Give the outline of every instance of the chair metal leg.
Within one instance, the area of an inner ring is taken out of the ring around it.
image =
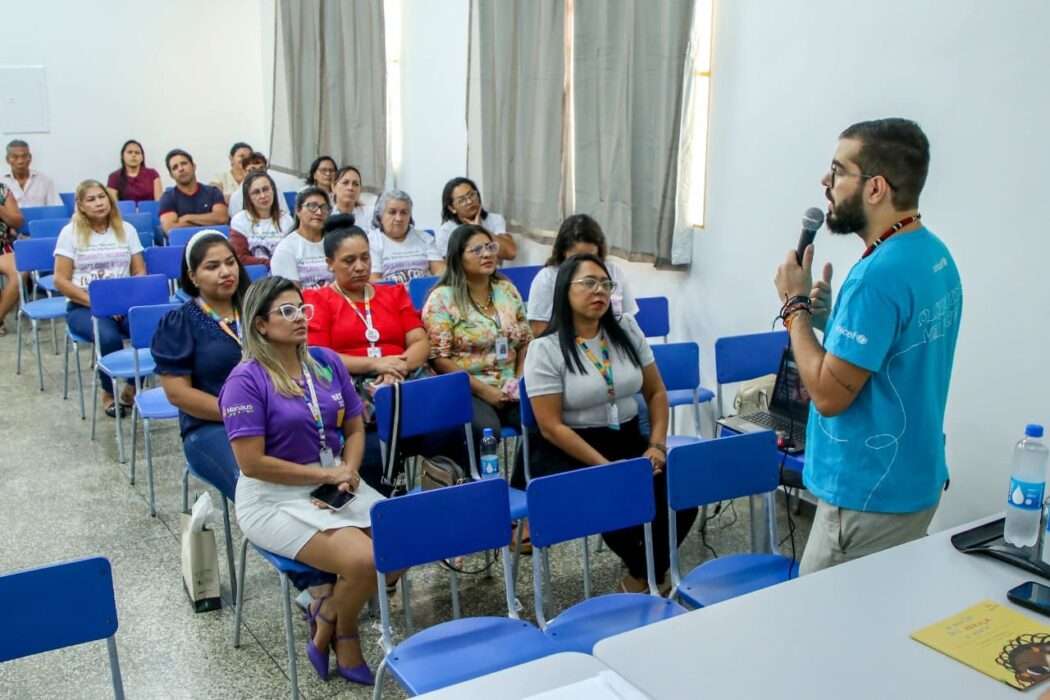
[[[382,688],[386,670],[387,662],[386,656],[385,655],[376,672],[372,696],[373,700],[380,700],[382,696]]]
[[[52,344],[53,354],[57,356],[58,354],[57,341],[56,320],[51,318],[51,326]]]
[[[97,412],[99,399],[98,392],[98,379],[97,372],[93,372],[92,390],[93,394],[93,400],[91,434],[91,440],[94,441],[96,437]]]
[[[185,515],[190,513],[189,504],[189,470],[188,465],[185,465],[182,477],[182,511]]]
[[[110,636],[106,640],[114,697],[117,700],[124,700],[125,696],[119,662],[118,654],[115,640],[115,636]]]
[[[63,400],[68,400],[69,368],[69,351],[70,341],[68,335],[64,339],[64,350],[63,373]]]
[[[150,429],[150,423],[149,419],[142,419],[143,426],[144,444],[147,472],[147,477],[149,494],[150,514],[152,517],[156,517],[154,478],[154,469],[152,461],[152,453]],[[134,423],[132,423],[133,431],[133,442],[134,440]],[[134,451],[133,449],[132,459],[134,462]]]
[[[297,681],[297,675],[294,632],[292,618],[290,584],[288,577],[282,574],[280,576],[284,622],[288,660],[288,672],[291,689],[290,695],[293,700],[298,700],[299,696]]]
[[[16,375],[20,375],[21,371],[22,343],[22,313],[20,309],[15,313],[16,337]]]
[[[80,362],[79,347],[74,343],[73,348],[75,356],[76,375],[79,398],[80,416],[82,420],[86,420],[85,400],[81,364]]]
[[[38,323],[34,320],[31,325],[33,330],[34,346],[37,364],[39,388],[42,393],[44,389],[42,361],[40,345],[39,328]]]
[[[461,611],[459,591],[458,580],[458,574],[454,571],[449,571],[449,580],[452,603],[452,615],[453,619],[459,619],[461,616]]]
[[[224,531],[226,544],[226,550],[232,597],[237,601],[238,593],[237,573],[235,568],[234,553],[234,545],[232,535],[231,522],[229,508],[229,500],[222,496],[223,508]]]
[[[131,421],[132,430],[131,443],[131,453],[129,467],[129,484],[134,485],[135,481],[136,465],[137,439],[137,432],[136,428],[137,416],[137,406],[133,406]]]
[[[590,558],[589,537],[582,538],[583,574],[584,598],[588,600],[591,596]]]
[[[518,577],[519,566],[521,554],[521,543],[523,538],[524,520],[518,520],[516,530],[515,550],[512,567],[512,588],[516,588]]]
[[[414,629],[411,611],[410,594],[410,586],[408,572],[406,571],[402,576],[400,580],[401,585],[402,605],[405,619],[406,637],[412,634]],[[244,571],[242,567],[242,586],[243,582]]]
[[[240,570],[242,574],[240,585],[237,591],[236,599],[234,639],[233,644],[234,648],[239,648],[240,644],[241,627],[245,584],[246,553],[248,545],[248,539],[243,538],[240,554]]]
[[[549,554],[550,547],[543,549],[542,560],[542,564],[545,590],[550,591],[554,591],[551,582],[551,570]]]
[[[118,460],[122,465],[126,460],[123,442],[123,428],[121,415],[122,413],[119,399],[120,395],[118,382],[114,379],[113,384],[116,419],[115,422],[117,447],[118,449]]]

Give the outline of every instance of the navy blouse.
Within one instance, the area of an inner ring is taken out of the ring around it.
[[[151,350],[158,374],[189,377],[194,388],[217,397],[226,379],[235,366],[241,361],[241,346],[203,312],[194,300],[190,300],[181,307],[170,312],[160,323],[152,339]],[[212,424],[222,425],[221,421],[214,422],[202,420],[180,411],[180,431],[183,438],[200,426]]]

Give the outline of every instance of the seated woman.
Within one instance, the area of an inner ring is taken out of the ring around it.
[[[525,351],[532,337],[526,320],[523,302],[515,286],[497,271],[499,245],[492,234],[480,226],[467,224],[459,226],[450,237],[447,269],[426,300],[422,314],[430,341],[432,364],[438,373],[464,371],[468,373],[473,396],[473,430],[476,448],[484,428],[491,428],[497,437],[503,426],[519,427],[520,423],[517,382],[521,374]]]
[[[217,231],[204,230],[194,235],[187,244],[183,258],[180,285],[191,299],[162,319],[152,339],[151,352],[156,363],[156,371],[168,400],[179,410],[179,423],[185,457],[196,472],[228,494],[233,493],[237,476],[237,465],[223,425],[218,396],[224,382],[241,359],[241,336],[240,310],[250,281],[230,242]]]
[[[264,171],[251,171],[245,177],[241,186],[242,196],[248,206],[234,215],[230,223],[230,241],[242,265],[261,264],[269,267],[271,257],[278,244],[295,226],[291,217],[280,209],[278,191],[272,178]]]
[[[370,686],[374,679],[362,655],[358,629],[358,615],[375,590],[376,577],[369,534],[369,509],[383,497],[358,476],[364,448],[362,405],[337,354],[324,348],[314,350],[318,360],[307,349],[307,323],[314,313],[293,281],[271,276],[254,283],[246,294],[243,320],[244,361],[233,370],[218,396],[224,423],[241,474],[236,487],[236,514],[241,529],[252,544],[338,576],[331,596],[318,600],[309,613],[317,627],[307,645],[308,657],[322,679],[328,679],[330,647],[335,649],[338,674],[349,680]],[[323,483],[354,493],[356,497],[340,510],[330,509],[311,495]]]
[[[544,268],[539,271],[530,287],[527,315],[531,328],[536,336],[542,334],[550,321],[552,313],[555,282],[559,266],[569,257],[585,253],[598,256],[603,262],[616,286],[611,296],[611,307],[615,316],[626,314],[635,315],[638,310],[635,300],[627,286],[625,277],[618,267],[606,260],[607,250],[606,238],[599,224],[591,217],[585,214],[576,214],[566,218],[561,225],[552,247],[552,253]]]
[[[159,172],[146,166],[144,160],[144,149],[137,140],[127,140],[121,148],[121,167],[108,176],[107,189],[116,200],[145,201],[159,200],[162,193],[162,186]]]
[[[296,199],[296,219],[293,230],[278,243],[271,258],[271,273],[275,276],[280,276],[298,283],[301,288],[317,287],[331,282],[331,274],[326,261],[322,240],[325,220],[331,210],[327,194],[319,188],[307,187],[299,192]]]
[[[642,456],[652,461],[657,513],[653,525],[655,577],[662,590],[669,563],[666,483],[663,471],[666,460],[665,440],[668,422],[668,398],[651,350],[632,316],[615,316],[609,299],[616,286],[600,256],[588,254],[572,257],[560,266],[555,283],[553,316],[545,333],[531,344],[525,363],[526,387],[540,433],[530,447],[531,478]],[[647,587],[647,569],[642,526],[604,533],[606,544],[621,558],[629,571],[619,586],[623,592],[643,592]],[[641,390],[650,412],[651,432],[648,440],[640,432],[634,395]],[[677,512],[679,545],[686,536],[698,512],[694,509]]]
[[[334,203],[333,183],[339,166],[331,156],[322,155],[316,158],[310,165],[303,190],[313,187],[321,190],[328,198],[330,204]]]
[[[447,255],[448,241],[454,229],[463,224],[478,224],[495,235],[500,247],[499,256],[500,260],[513,260],[517,254],[517,246],[512,235],[508,232],[505,219],[499,214],[487,211],[483,208],[480,194],[474,181],[465,177],[456,177],[446,183],[442,195],[442,224],[436,234],[435,244],[439,253],[443,256]]]
[[[85,338],[93,338],[101,354],[105,355],[123,349],[123,339],[128,337],[128,322],[125,316],[99,319],[99,338],[94,336],[88,288],[92,281],[142,275],[146,272],[141,241],[134,226],[123,221],[116,202],[99,181],[85,180],[78,185],[75,192],[76,210],[70,222],[61,231],[56,242],[54,277],[56,289],[69,300],[66,321],[71,331]],[[101,401],[107,416],[115,417],[118,409],[124,414],[132,406],[134,387],[129,382],[120,398],[120,409],[115,404],[112,380],[100,371],[98,375],[102,391]]]
[[[359,170],[354,166],[345,166],[336,173],[333,187],[334,203],[333,214],[348,214],[354,216],[354,224],[363,229],[370,228],[369,220],[373,209],[365,203],[365,198],[362,194],[362,178]],[[368,195],[374,204],[375,195]]]
[[[445,269],[445,265],[430,236],[415,229],[412,217],[412,201],[407,193],[397,190],[384,192],[376,204],[369,234],[373,282],[385,281],[404,284],[415,278],[441,274]]]
[[[14,196],[7,188],[5,184],[0,183],[0,274],[5,280],[5,284],[0,292],[0,338],[8,333],[4,322],[8,314],[18,304],[20,279],[14,263],[13,244],[18,237],[18,230],[24,223],[24,217]]]
[[[335,278],[328,286],[304,291],[305,300],[314,306],[315,314],[309,325],[309,339],[311,346],[327,347],[335,351],[352,377],[359,395],[366,404],[366,424],[373,427],[371,403],[375,389],[382,384],[421,377],[425,373],[430,347],[426,332],[406,290],[402,285],[374,285],[369,283],[371,265],[367,235],[352,223],[349,215],[335,215],[326,222],[324,244],[328,263]],[[369,446],[375,451],[364,460],[362,475],[370,484],[379,487],[382,476],[377,438]]]

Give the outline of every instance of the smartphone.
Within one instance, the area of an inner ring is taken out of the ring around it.
[[[1050,617],[1050,587],[1032,581],[1028,581],[1008,591],[1007,596],[1008,600],[1016,604]]]
[[[322,502],[329,508],[333,510],[340,510],[353,501],[356,496],[353,492],[340,490],[338,485],[330,484],[324,484],[313,490],[310,494],[312,498]]]

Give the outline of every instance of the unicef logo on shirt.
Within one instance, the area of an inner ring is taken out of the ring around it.
[[[869,338],[865,335],[852,330],[847,329],[840,325],[836,327],[834,332],[856,342],[861,345],[865,345],[869,342]]]

